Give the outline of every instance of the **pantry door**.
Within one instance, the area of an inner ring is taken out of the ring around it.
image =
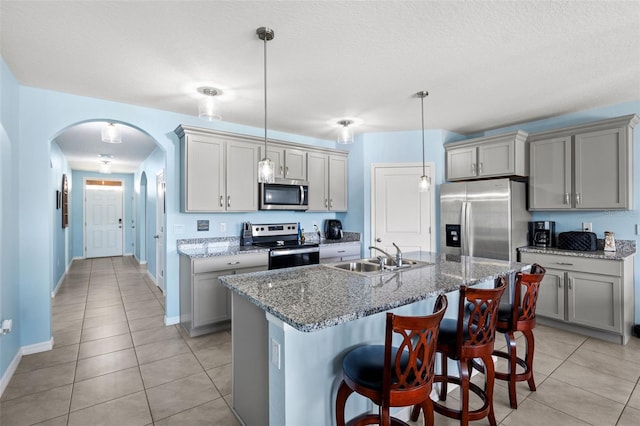
[[[85,227],[85,257],[89,258],[119,256],[123,256],[123,233],[124,229],[123,210],[123,182],[116,180],[100,180],[86,179],[84,191],[85,207],[84,211]]]
[[[435,228],[435,214],[434,210],[435,200],[433,184],[428,192],[419,192],[418,187],[419,178],[423,173],[422,164],[372,164],[372,183],[371,220],[372,228],[370,245],[378,247],[393,255],[397,252],[392,243],[396,243],[403,252],[416,251],[435,251],[435,237],[432,232]],[[427,163],[425,170],[427,176],[434,182],[434,167],[431,163]],[[377,257],[380,253],[376,252],[371,254]]]

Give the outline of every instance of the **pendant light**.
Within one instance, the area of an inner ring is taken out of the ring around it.
[[[209,121],[220,120],[221,116],[218,114],[216,112],[214,97],[222,94],[221,90],[211,87],[200,87],[196,90],[203,95],[199,101],[198,110],[199,114],[199,118]]]
[[[102,141],[108,143],[120,143],[122,142],[120,129],[113,124],[115,123],[109,122],[102,127],[101,134]]]
[[[338,129],[337,144],[352,144],[354,141],[354,137],[353,132],[349,126],[355,123],[351,120],[341,120],[336,123],[344,127]]]
[[[423,172],[418,183],[419,192],[429,192],[431,184],[430,177],[426,176],[425,153],[425,141],[424,118],[424,98],[428,96],[428,91],[421,91],[416,93],[417,97],[421,98],[422,126],[422,164]]]
[[[105,174],[110,174],[111,172],[111,165],[109,161],[102,161],[102,163],[100,166],[100,173]]]
[[[264,124],[264,157],[258,162],[258,183],[271,183],[275,181],[274,164],[267,156],[267,41],[274,39],[274,32],[272,29],[265,27],[261,27],[256,30],[256,32],[259,38],[264,41],[264,109],[265,113]]]

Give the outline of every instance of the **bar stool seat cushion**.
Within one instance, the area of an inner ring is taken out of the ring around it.
[[[456,340],[457,336],[457,319],[443,318],[440,324],[440,329],[438,339],[439,343],[447,345],[455,345]],[[463,341],[468,340],[469,338],[468,328],[463,326]]]
[[[354,382],[361,386],[372,389],[382,389],[382,384],[384,361],[384,345],[369,345],[355,348],[345,356],[343,360],[343,373],[347,376]],[[405,352],[401,357],[402,370],[404,370],[409,361],[409,355]],[[395,359],[398,349],[397,347],[392,347],[392,351],[391,360]],[[392,370],[392,382],[397,382],[397,377]],[[418,365],[422,365],[418,359]]]

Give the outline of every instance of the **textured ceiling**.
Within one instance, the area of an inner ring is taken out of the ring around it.
[[[355,132],[416,130],[420,128],[420,103],[412,94],[425,88],[431,95],[425,100],[426,126],[465,134],[626,101],[640,99],[640,1],[163,1],[110,2],[96,1],[0,1],[1,54],[21,84],[197,116],[196,88],[206,83],[225,90],[219,101],[222,120],[259,127],[264,125],[263,82],[263,45],[254,32],[260,25],[274,28],[276,38],[268,44],[269,129],[321,138],[333,138],[339,119],[353,117],[362,121]]]

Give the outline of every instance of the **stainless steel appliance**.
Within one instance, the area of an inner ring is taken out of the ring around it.
[[[308,183],[305,181],[291,180],[279,180],[274,183],[259,183],[259,210],[308,210]]]
[[[341,221],[336,219],[327,219],[325,222],[325,239],[336,240],[343,238],[343,233]]]
[[[315,243],[301,244],[298,237],[298,223],[282,223],[280,224],[250,224],[252,245],[269,248],[269,269],[276,269],[314,264],[319,264],[319,244]]]
[[[528,227],[529,237],[529,245],[539,247],[556,247],[555,238],[555,221],[534,221],[529,223]]]
[[[497,179],[468,182],[447,183],[440,186],[440,224],[441,234],[440,249],[442,253],[516,261],[517,257],[516,248],[528,245],[527,232],[527,225],[532,215],[526,210],[526,183],[505,179]]]

